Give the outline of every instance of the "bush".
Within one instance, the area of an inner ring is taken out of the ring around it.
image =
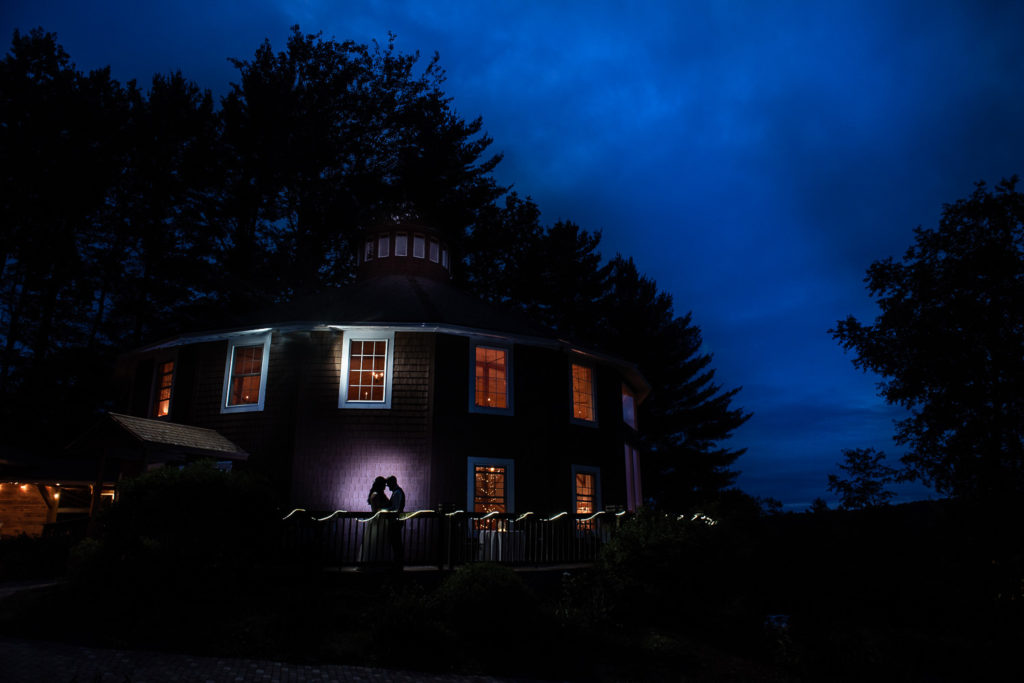
[[[71,543],[71,539],[66,537],[31,537],[23,535],[0,539],[0,580],[50,578],[64,575]]]
[[[99,548],[82,546],[76,554],[76,575],[85,579],[115,581],[120,589],[158,585],[170,593],[218,591],[226,584],[235,585],[274,556],[276,513],[269,487],[247,473],[230,473],[219,470],[208,462],[197,462],[180,469],[167,467],[146,473],[121,485],[118,500],[104,516]],[[101,568],[89,567],[89,563],[100,563]]]

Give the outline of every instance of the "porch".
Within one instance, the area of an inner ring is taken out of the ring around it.
[[[529,512],[518,514],[423,510],[407,513],[379,512],[374,514],[343,511],[323,512],[294,509],[282,519],[282,551],[293,556],[337,569],[369,569],[394,565],[395,544],[399,543],[405,567],[448,569],[474,562],[495,562],[520,568],[594,563],[602,546],[611,539],[628,513],[605,511],[589,514],[559,513],[545,516]]]

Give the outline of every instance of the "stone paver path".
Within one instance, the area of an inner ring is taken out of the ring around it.
[[[43,641],[0,638],[0,679],[8,683],[154,683],[177,682],[220,683],[224,682],[269,683],[301,682],[376,683],[380,682],[413,683],[501,683],[504,679],[481,676],[442,675],[338,665],[307,665],[235,658],[208,657],[135,650],[114,650]]]

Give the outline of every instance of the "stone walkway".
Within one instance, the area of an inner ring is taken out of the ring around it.
[[[306,665],[234,658],[208,657],[135,650],[113,650],[42,641],[0,638],[0,678],[7,683],[139,683],[196,682],[200,683],[245,682],[301,683],[307,681],[349,683],[395,682],[400,683],[498,683],[509,680],[483,676],[440,675],[341,665]]]

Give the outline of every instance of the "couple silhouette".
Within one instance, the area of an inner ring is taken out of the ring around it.
[[[404,546],[402,535],[404,520],[399,519],[399,513],[404,512],[405,496],[403,489],[398,485],[397,478],[393,475],[386,478],[380,476],[376,477],[371,487],[367,500],[372,512],[377,513],[382,511],[396,513],[393,515],[375,516],[368,521],[364,533],[363,544],[360,551],[360,558],[364,565],[371,564],[382,564],[387,562],[385,547],[391,547],[390,560],[395,569],[402,569],[404,562]],[[385,488],[390,492],[390,498],[385,492]]]
[[[383,510],[398,512],[403,512],[405,504],[405,493],[398,484],[396,477],[392,475],[387,478],[380,476],[376,477],[371,487],[367,501],[372,512]],[[386,487],[391,493],[390,498],[385,492]]]

